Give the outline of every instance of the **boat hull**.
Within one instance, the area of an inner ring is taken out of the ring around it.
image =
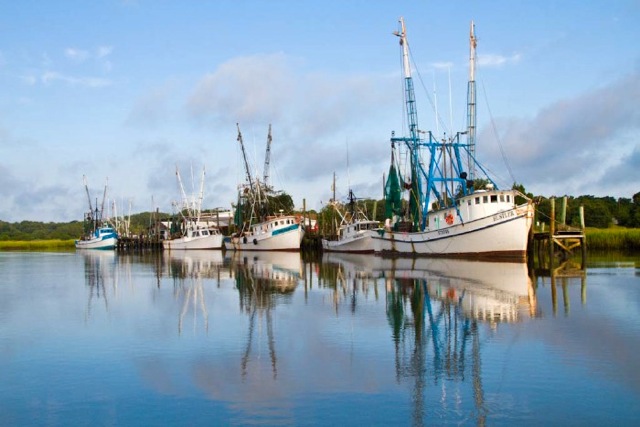
[[[378,233],[374,231],[365,231],[355,236],[338,240],[330,240],[322,239],[322,245],[323,251],[332,252],[357,253],[373,253],[375,250],[375,242],[374,237]]]
[[[93,249],[108,250],[112,250],[116,247],[117,243],[117,237],[108,237],[110,238],[99,239],[99,238],[84,240],[76,240],[75,245],[76,249]]]
[[[299,251],[304,234],[304,230],[301,224],[295,222],[291,219],[292,223],[285,226],[275,225],[275,221],[270,221],[252,226],[254,232],[239,236],[231,236],[224,240],[226,250],[243,251]],[[279,217],[276,221],[282,221]]]
[[[167,250],[195,250],[218,249],[222,249],[224,237],[220,234],[211,235],[192,238],[190,237],[184,237],[163,241],[163,248]]]
[[[383,255],[400,256],[430,256],[525,260],[529,233],[533,218],[533,207],[530,203],[508,210],[483,217],[464,223],[460,223],[440,229],[421,232],[395,232],[386,230],[373,238],[375,242],[375,251]]]

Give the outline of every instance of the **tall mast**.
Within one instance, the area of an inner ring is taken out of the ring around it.
[[[420,227],[421,217],[420,212],[423,202],[421,181],[418,174],[419,162],[419,145],[420,145],[415,95],[411,72],[409,57],[409,49],[404,20],[401,16],[399,20],[401,29],[400,32],[397,31],[393,33],[400,38],[400,44],[402,48],[403,64],[405,87],[405,98],[409,129],[409,138],[391,138],[392,142],[397,141],[404,141],[407,145],[411,154],[411,186],[409,203],[413,226],[416,230]]]
[[[102,221],[104,212],[104,206],[107,192],[108,182],[108,176],[106,179],[104,191],[103,193],[103,197],[101,205],[100,214],[100,221]]]
[[[269,124],[268,136],[267,141],[266,152],[265,157],[263,181],[265,188],[268,184],[269,173],[270,161],[270,156],[272,139],[271,130],[271,124]]]
[[[476,127],[476,101],[475,78],[476,52],[477,41],[475,35],[474,24],[471,20],[470,29],[470,47],[469,70],[469,77],[467,98],[468,102],[467,119],[467,131],[468,157],[469,180],[475,180],[475,161]]]
[[[196,215],[197,217],[196,221],[199,221],[201,216],[202,204],[204,196],[204,191],[205,171],[205,167],[203,166],[201,181],[200,190],[198,200],[197,211]]]
[[[86,175],[83,175],[83,184],[84,184],[88,200],[89,207],[89,211],[92,213],[93,213],[93,209],[92,205],[89,191],[88,186]]]
[[[246,175],[250,188],[251,191],[253,191],[253,182],[251,177],[250,168],[247,158],[245,148],[243,142],[242,135],[239,126],[238,122],[237,125],[238,133],[237,140],[240,144],[244,162]]]

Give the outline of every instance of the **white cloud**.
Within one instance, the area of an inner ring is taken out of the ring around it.
[[[527,189],[537,194],[592,194],[595,187],[599,188],[602,195],[616,195],[621,193],[621,184],[634,181],[622,181],[611,179],[612,171],[624,169],[629,180],[635,175],[629,167],[628,159],[638,157],[638,135],[640,131],[640,111],[637,107],[637,101],[640,97],[640,73],[636,71],[606,85],[572,99],[561,100],[543,109],[532,119],[495,119],[497,129],[505,129],[501,139],[517,181],[523,183]],[[495,136],[485,129],[478,139],[483,146],[479,151],[487,158],[501,158],[495,142]]]
[[[108,79],[93,77],[78,77],[65,75],[51,71],[44,71],[40,77],[41,82],[46,85],[59,81],[74,86],[81,86],[95,88],[109,86],[113,83]]]
[[[82,62],[88,59],[90,56],[89,52],[85,50],[83,50],[72,48],[66,48],[64,54],[65,56],[70,59],[77,62]]]
[[[477,62],[478,66],[485,67],[500,67],[509,64],[517,63],[521,60],[522,54],[517,53],[510,56],[506,56],[494,54],[479,54],[477,58]]]

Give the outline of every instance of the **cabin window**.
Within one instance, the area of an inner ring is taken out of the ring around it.
[[[471,200],[469,200],[471,199],[467,200],[467,205],[470,206],[471,204]]]
[[[500,202],[504,202],[505,201],[504,194],[501,194],[500,197]]]
[[[488,196],[486,195],[484,196],[483,197],[483,203],[488,203]]]
[[[507,202],[511,202],[510,197],[510,195],[507,195],[506,198],[507,198]]]
[[[476,205],[480,204],[480,198],[478,197],[475,198],[475,203]]]
[[[203,236],[207,236],[209,234],[207,230],[203,230],[202,233]]]
[[[497,203],[498,201],[498,196],[496,195],[492,195],[490,196],[491,202],[492,203]]]

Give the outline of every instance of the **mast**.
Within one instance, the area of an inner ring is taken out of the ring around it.
[[[197,216],[196,221],[199,221],[200,219],[202,208],[202,204],[204,196],[204,191],[205,171],[205,167],[203,166],[201,181],[200,190],[198,199],[197,212]]]
[[[391,138],[392,142],[399,140],[404,141],[407,145],[411,155],[411,187],[409,205],[414,230],[419,229],[421,220],[420,216],[421,205],[423,205],[421,183],[418,172],[419,164],[419,148],[420,142],[419,138],[418,121],[416,108],[415,95],[409,59],[409,49],[404,21],[402,17],[399,20],[401,28],[400,32],[397,31],[393,33],[400,38],[400,44],[402,48],[404,78],[405,86],[405,98],[409,129],[409,138]]]
[[[178,183],[180,188],[182,200],[181,213],[182,216],[182,210],[187,209],[187,215],[190,219],[191,218],[195,215],[194,214],[191,209],[191,204],[187,195],[186,194],[178,167],[176,164],[176,174]]]
[[[253,191],[253,182],[251,176],[250,167],[247,158],[245,148],[243,142],[242,135],[239,126],[238,122],[237,125],[238,133],[237,140],[240,144],[241,149],[243,157],[245,169],[247,180],[249,184],[250,190]]]
[[[83,182],[85,187],[86,193],[88,199],[89,209],[90,212],[93,213],[93,209],[92,205],[89,191],[88,186],[86,175],[83,175]]]
[[[105,186],[103,194],[103,197],[101,205],[100,214],[100,221],[102,221],[103,217],[104,209],[104,205],[106,197],[108,184],[108,176],[106,179]]]
[[[270,157],[272,139],[271,130],[271,124],[269,124],[268,136],[267,141],[266,152],[265,157],[263,181],[265,188],[266,186],[267,188],[269,175]]]
[[[467,107],[467,133],[468,155],[468,162],[469,180],[475,180],[475,154],[476,118],[476,101],[475,78],[476,52],[477,41],[475,35],[475,29],[474,22],[471,20],[470,29],[470,46],[469,69],[469,77],[467,99],[468,104]]]

